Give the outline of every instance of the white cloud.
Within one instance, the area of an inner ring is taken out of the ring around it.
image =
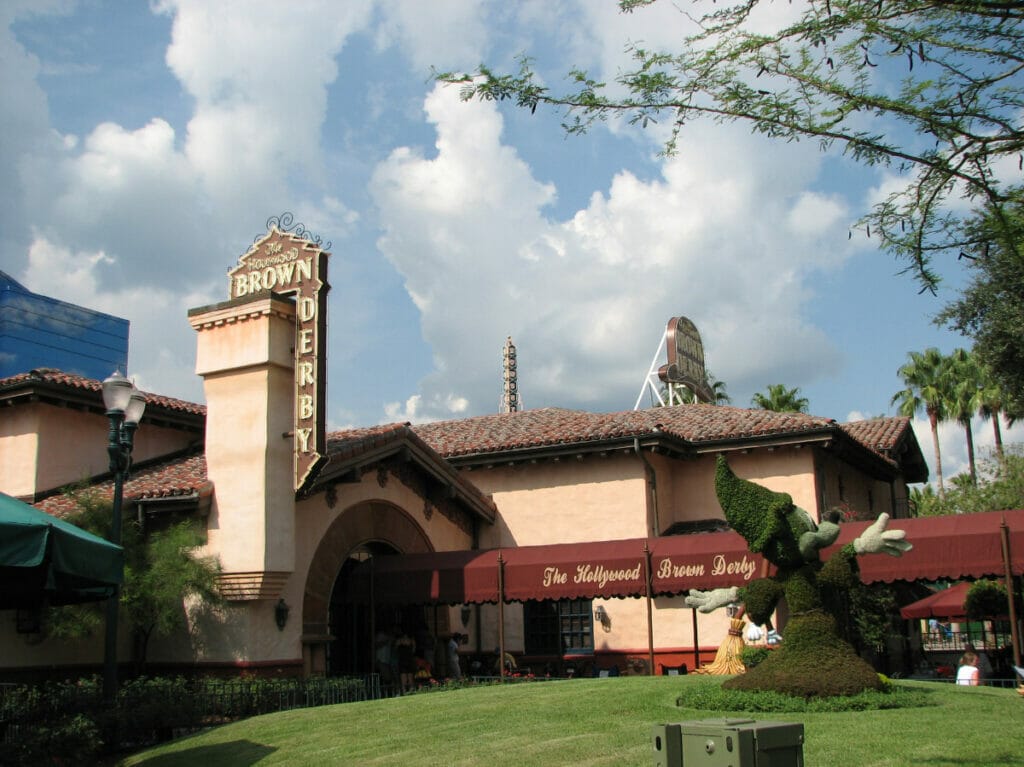
[[[404,403],[395,402],[384,405],[384,411],[388,421],[424,423],[444,419],[456,418],[466,415],[469,403],[465,398],[451,394],[433,397],[430,403],[425,402],[422,395],[411,395]]]
[[[136,130],[111,122],[98,123],[84,138],[59,134],[50,127],[45,94],[39,83],[40,63],[20,46],[6,24],[0,58],[3,141],[0,147],[0,172],[13,192],[0,216],[14,215],[4,254],[5,267],[32,290],[131,319],[131,365],[164,393],[201,400],[198,381],[193,374],[195,337],[187,322],[187,308],[227,298],[225,273],[271,211],[301,210],[303,224],[342,237],[358,222],[359,213],[328,185],[320,140],[326,109],[326,88],[339,74],[335,58],[349,36],[369,23],[370,3],[284,5],[279,2],[210,4],[191,0],[168,0],[155,6],[155,11],[173,16],[172,35],[166,50],[167,63],[193,101],[194,109],[183,136],[166,120],[155,116]]]
[[[174,15],[172,38],[166,56],[169,66],[196,101],[195,113],[190,121],[184,151],[203,183],[208,197],[228,215],[243,216],[250,210],[281,210],[281,181],[297,171],[323,183],[320,138],[327,105],[327,88],[339,75],[335,58],[350,35],[366,27],[372,6],[366,2],[308,2],[298,5],[275,2],[211,4],[197,0],[166,0],[158,8]]]
[[[457,391],[481,411],[496,408],[501,385],[500,348],[509,333],[519,348],[520,388],[533,407],[563,403],[612,409],[630,407],[620,393],[641,385],[651,353],[669,316],[683,313],[695,320],[704,337],[709,368],[735,392],[759,390],[776,381],[807,380],[839,367],[842,355],[802,317],[811,273],[842,260],[846,239],[838,202],[799,193],[800,185],[814,175],[816,152],[799,147],[765,154],[746,133],[719,128],[704,131],[663,167],[661,178],[646,182],[626,171],[617,174],[606,193],[595,192],[588,206],[564,222],[550,220],[543,211],[554,194],[501,140],[501,118],[491,104],[459,102],[457,94],[439,86],[426,99],[426,110],[437,129],[436,158],[427,158],[413,148],[399,148],[378,169],[371,188],[387,229],[378,246],[401,272],[422,313],[423,332],[434,351],[436,370],[422,385],[425,398],[411,416],[440,417],[428,406],[435,393]],[[776,222],[798,222],[817,214],[816,225],[778,226]],[[829,257],[822,256],[822,237],[832,240]],[[637,339],[647,337],[651,346],[637,349]]]
[[[384,19],[376,28],[375,42],[380,49],[395,48],[409,58],[413,68],[422,72],[425,78],[430,68],[469,67],[477,65],[483,58],[489,36],[489,27],[496,23],[495,15],[502,12],[501,6],[491,3],[456,0],[433,0],[427,3],[416,0],[390,0],[379,7]]]
[[[37,203],[42,203],[50,197],[50,190],[43,191],[42,159],[60,150],[61,140],[50,128],[46,94],[36,81],[41,69],[38,58],[26,51],[11,31],[10,24],[16,19],[46,10],[47,4],[29,2],[0,4],[0,137],[0,177],[4,184],[4,204],[0,206],[0,229],[5,235],[0,250],[0,258],[6,271],[12,272],[25,261],[24,251],[31,237],[29,222]]]
[[[5,27],[0,54],[1,172],[13,199],[3,210],[5,268],[30,288],[132,319],[132,368],[171,395],[191,397],[194,336],[185,319],[186,308],[227,298],[225,272],[271,214],[291,209],[307,227],[333,241],[331,318],[335,421],[359,423],[387,414],[420,420],[497,409],[501,388],[501,346],[510,334],[519,348],[521,391],[526,406],[630,407],[669,316],[690,315],[704,335],[708,365],[741,405],[770,382],[804,386],[845,365],[844,356],[807,317],[819,276],[868,243],[846,241],[844,200],[816,191],[821,161],[816,145],[771,144],[741,126],[689,125],[677,157],[667,162],[653,157],[660,133],[619,126],[594,128],[593,167],[570,166],[556,147],[565,140],[548,115],[507,117],[509,129],[495,104],[463,103],[456,88],[434,88],[420,101],[427,64],[471,68],[484,58],[505,69],[517,51],[535,52],[559,76],[575,62],[608,81],[630,64],[624,39],[670,49],[678,45],[686,18],[671,2],[622,16],[614,3],[525,1],[520,3],[227,2],[161,0],[151,27],[147,50],[164,50],[165,60],[143,62],[179,110],[114,118],[95,100],[95,120],[64,136],[51,127],[46,97],[59,98],[78,62],[67,56],[65,74],[40,77],[40,64]],[[88,48],[73,16],[61,39]],[[103,56],[87,56],[90,67],[122,66]],[[73,12],[94,21],[87,4]],[[31,29],[37,42],[51,29]]]
[[[195,401],[202,401],[201,381],[194,375],[195,339],[187,320],[187,309],[212,302],[209,293],[187,291],[181,294],[151,286],[104,289],[97,280],[96,267],[112,260],[103,252],[74,252],[38,237],[29,249],[29,262],[25,275],[26,283],[45,295],[116,316],[130,318],[129,347],[129,372],[141,389],[164,394],[171,392],[178,396]]]
[[[844,202],[833,196],[828,196],[813,192],[802,192],[789,212],[787,219],[787,224],[793,233],[801,236],[821,234],[834,229],[837,224],[845,223],[848,217],[848,209]]]

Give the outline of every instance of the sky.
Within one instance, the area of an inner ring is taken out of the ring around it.
[[[872,239],[850,227],[894,181],[890,169],[860,167],[836,151],[821,153],[816,142],[773,143],[740,125],[691,124],[672,158],[660,156],[664,128],[603,123],[584,136],[565,136],[560,111],[461,101],[458,87],[435,84],[431,71],[473,71],[481,62],[508,72],[524,52],[555,89],[574,66],[608,82],[629,65],[626,43],[671,47],[686,33],[687,18],[669,1],[623,16],[613,0],[401,0],[322,2],[167,0],[128,3],[99,0],[8,0],[0,6],[0,228],[0,267],[30,290],[130,320],[129,374],[143,390],[202,403],[202,381],[194,373],[196,340],[187,310],[229,299],[227,272],[266,228],[268,218],[287,212],[329,246],[327,428],[458,418],[499,412],[502,389],[502,348],[509,335],[517,347],[519,388],[525,408],[560,407],[607,412],[633,409],[670,317],[688,316],[702,333],[707,366],[741,408],[771,383],[800,388],[811,413],[843,421],[895,413],[890,399],[902,386],[896,371],[912,349],[969,347],[969,341],[930,321],[964,281],[958,264],[937,264],[944,280],[938,296],[926,295]],[[962,428],[942,427],[943,470],[948,477],[966,468]],[[925,457],[932,465],[932,437],[922,416],[914,424]],[[974,435],[982,452],[993,443],[991,424],[977,422]],[[1024,441],[1024,424],[1003,431],[1006,441]],[[793,14],[793,4],[770,4],[768,14]]]

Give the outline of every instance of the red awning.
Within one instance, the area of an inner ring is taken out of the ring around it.
[[[675,595],[694,589],[741,586],[767,574],[768,564],[761,555],[751,553],[744,539],[734,531],[724,532],[473,551],[455,551],[373,557],[373,590],[375,602],[397,604],[498,602],[498,555],[504,563],[504,598],[505,602],[529,600],[645,596],[644,545],[651,551],[652,595]],[[977,578],[1004,574],[1000,526],[1005,518],[1009,529],[1013,574],[1024,575],[1024,510],[937,517],[891,520],[889,529],[904,529],[914,548],[900,558],[878,555],[857,557],[863,582],[879,582]],[[838,542],[821,553],[824,561],[845,544],[853,541],[870,523],[843,523]],[[368,599],[370,565],[359,567],[350,579],[349,592],[355,598]]]
[[[888,528],[905,530],[914,548],[900,557],[891,557],[883,554],[857,557],[861,578],[864,583],[902,581],[979,578],[989,576],[1002,576],[1005,572],[1002,551],[1001,523],[1005,520],[1009,529],[1012,572],[1016,575],[1024,574],[1024,510],[891,520]],[[838,542],[823,552],[822,558],[826,559],[839,547],[854,540],[870,523],[861,522],[843,524]]]
[[[934,593],[900,609],[901,618],[914,619],[940,618],[949,619],[966,617],[964,603],[968,592],[972,584],[968,582],[964,582]]]
[[[692,589],[704,590],[722,587],[741,586],[766,575],[768,562],[760,555],[750,552],[747,542],[735,531],[726,531],[661,537],[650,539],[652,563],[652,592],[656,595],[669,595],[682,593]]]
[[[497,550],[462,550],[454,551],[375,556],[358,567],[349,578],[348,591],[350,597],[362,601],[372,601],[381,604],[420,604],[435,603],[446,604],[496,602],[498,598],[498,571]]]
[[[642,596],[646,594],[644,552],[645,539],[641,539],[531,546],[503,549],[505,601]]]

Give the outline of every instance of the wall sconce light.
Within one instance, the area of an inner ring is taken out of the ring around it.
[[[275,622],[279,630],[283,630],[287,622],[290,610],[290,608],[282,597],[280,598],[274,609],[274,614]]]
[[[598,605],[594,610],[594,620],[600,623],[605,632],[610,632],[611,628],[611,620],[603,605]]]
[[[467,628],[471,615],[471,609],[468,604],[462,606],[460,610],[460,617],[463,628]]]

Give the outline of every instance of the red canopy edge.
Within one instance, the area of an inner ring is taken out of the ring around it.
[[[672,536],[501,548],[504,565],[504,601],[586,598],[612,598],[645,596],[644,545],[650,548],[652,596],[672,596],[696,589],[742,586],[768,574],[768,563],[761,555],[750,552],[745,540],[735,531]],[[890,520],[889,529],[904,529],[914,548],[899,558],[880,554],[857,557],[862,579],[865,583],[924,580],[963,579],[998,576],[1004,572],[999,526],[1005,518],[1010,532],[1013,574],[1024,575],[1024,509],[953,516]],[[498,549],[435,552],[376,557],[354,570],[347,589],[352,598],[367,599],[371,588],[376,602],[398,604],[441,603],[445,604],[499,602],[498,573]],[[843,523],[838,542],[821,553],[824,561],[863,532],[869,523]]]
[[[723,587],[742,586],[765,575],[768,562],[760,555],[750,552],[746,539],[733,531],[660,537],[650,539],[652,566],[652,592],[657,595],[675,595],[694,589],[705,590]]]
[[[376,556],[358,566],[348,579],[347,590],[348,596],[355,601],[372,601],[381,604],[451,604],[497,602],[498,598],[498,550],[457,550],[449,551]]]
[[[505,569],[505,600],[510,601],[623,597],[642,596],[646,594],[644,563],[644,546],[646,539],[636,539],[529,546],[504,549]]]
[[[913,544],[913,549],[897,558],[882,554],[857,557],[861,579],[864,583],[948,579],[952,580],[999,576],[1004,573],[1000,526],[1005,518],[1010,533],[1011,569],[1015,575],[1024,574],[1024,510],[1014,510],[971,514],[889,520],[888,529],[903,529],[906,533],[906,539]],[[823,552],[822,558],[826,559],[842,546],[852,541],[872,523],[861,522],[842,525],[838,542]]]

